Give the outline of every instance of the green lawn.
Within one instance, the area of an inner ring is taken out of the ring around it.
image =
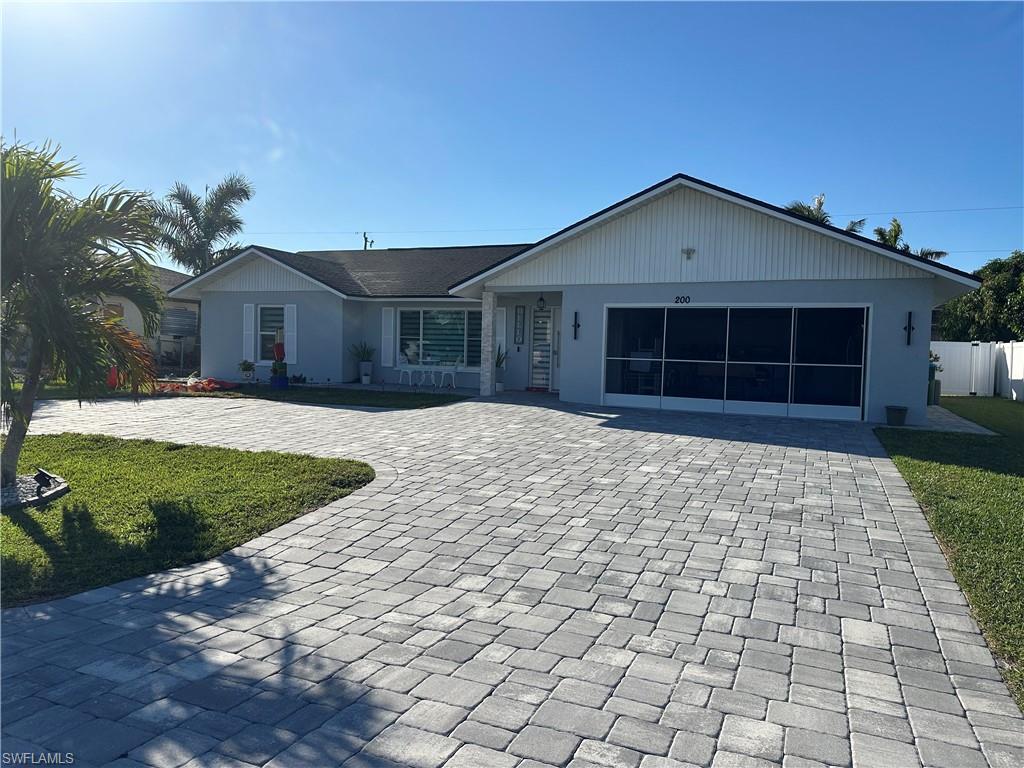
[[[991,647],[1000,660],[1003,674],[1019,705],[1024,709],[1024,404],[999,398],[943,397],[943,407],[999,433],[998,437],[878,428],[877,434],[922,506],[932,528],[947,555],[953,573],[965,593]]]
[[[400,392],[337,388],[293,387],[283,390],[275,390],[268,387],[250,385],[218,393],[205,393],[205,396],[242,397],[291,402],[330,405],[369,406],[402,409],[417,409],[444,405],[468,399],[466,395],[450,393],[427,392]]]
[[[283,390],[274,390],[267,386],[246,385],[236,389],[217,392],[192,392],[149,395],[143,397],[207,397],[248,398],[325,405],[366,406],[399,409],[418,409],[445,405],[467,399],[466,395],[451,393],[425,391],[421,392],[388,391],[319,387],[293,387]],[[47,384],[37,399],[77,399],[76,393],[62,384]],[[102,394],[101,399],[130,397],[130,392],[120,390]]]
[[[3,513],[0,517],[0,556],[3,560],[0,593],[4,606],[58,596],[213,557],[307,512],[344,496],[374,479],[372,467],[360,462],[267,452],[255,452],[89,435],[29,436],[18,468],[25,474],[40,466],[68,479],[73,490],[45,506]]]

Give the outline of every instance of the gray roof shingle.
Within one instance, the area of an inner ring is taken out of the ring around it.
[[[164,293],[168,292],[179,285],[192,278],[191,275],[155,265],[149,266],[154,272],[157,284]]]
[[[448,287],[503,260],[527,247],[529,243],[496,245],[291,252],[255,245],[251,247],[272,258],[348,296],[381,297],[449,297]]]

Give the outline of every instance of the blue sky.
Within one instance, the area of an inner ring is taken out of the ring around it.
[[[827,192],[827,207],[840,220],[869,213],[869,229],[901,211],[1012,207],[1007,210],[899,214],[911,245],[949,249],[948,263],[969,270],[1024,244],[1024,5],[1007,3],[821,4],[207,4],[57,5],[36,3],[3,8],[3,135],[33,142],[51,138],[78,157],[88,174],[79,187],[118,182],[163,194],[176,179],[199,189],[238,169],[252,178],[257,194],[244,209],[245,240],[288,249],[360,247],[359,230],[369,230],[378,247],[532,241],[678,171],[778,204]]]

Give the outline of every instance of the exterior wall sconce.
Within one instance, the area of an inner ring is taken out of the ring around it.
[[[906,324],[903,329],[906,333],[906,345],[911,345],[912,341],[912,334],[915,329],[912,323],[912,311],[907,311],[907,317]]]
[[[546,302],[542,294],[538,299],[536,305],[536,310],[543,311],[546,307]]]
[[[573,332],[573,339],[578,341],[578,335],[580,326],[578,314],[578,311],[574,311],[573,316],[573,321],[572,326]]]
[[[681,253],[686,257],[686,260],[691,260],[696,253],[696,249],[692,247],[686,247],[681,249]]]

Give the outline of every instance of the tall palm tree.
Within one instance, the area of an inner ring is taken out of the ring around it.
[[[103,295],[124,296],[140,309],[146,334],[157,331],[162,295],[153,282],[149,261],[157,240],[149,196],[115,187],[97,188],[81,200],[58,188],[59,182],[82,175],[76,162],[58,159],[59,147],[32,148],[18,143],[2,147],[2,185],[0,189],[0,224],[3,259],[0,267],[3,301],[0,328],[6,343],[0,363],[0,404],[8,431],[0,457],[0,483],[12,484],[44,369],[62,378],[84,399],[101,392],[111,368],[116,366],[120,383],[137,391],[155,381],[155,366],[144,341],[102,310]],[[13,363],[22,354],[27,361],[21,391],[14,389]]]
[[[203,272],[239,252],[242,246],[230,240],[242,230],[243,222],[238,212],[240,206],[252,197],[253,189],[249,181],[241,174],[231,174],[211,190],[207,189],[203,196],[198,195],[181,182],[177,182],[165,199],[156,205],[156,222],[160,230],[160,242],[172,259],[196,274]]]
[[[873,232],[879,242],[892,248],[930,260],[938,260],[947,256],[948,252],[941,250],[923,247],[913,251],[910,246],[903,238],[903,226],[895,216],[887,227],[876,227]]]
[[[810,204],[800,201],[794,201],[787,205],[786,210],[821,224],[832,226],[833,224],[830,214],[824,208],[825,194],[821,193],[813,198]],[[852,220],[846,225],[845,230],[852,233],[861,233],[867,219]]]

